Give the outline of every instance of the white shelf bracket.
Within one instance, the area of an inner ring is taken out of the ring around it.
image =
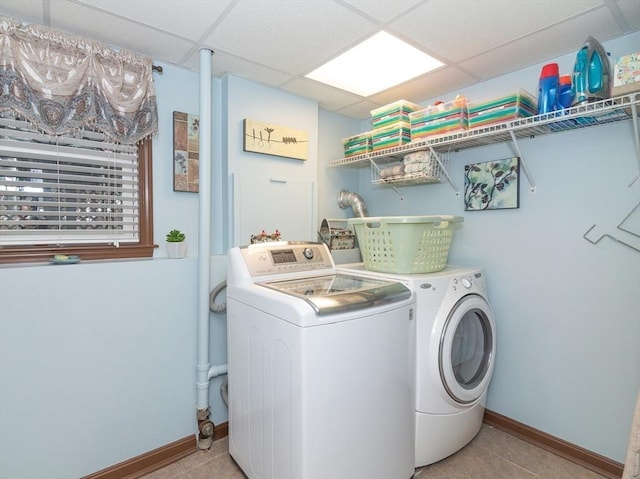
[[[428,145],[429,149],[431,153],[438,163],[442,172],[451,186],[454,190],[456,197],[460,197],[460,192],[457,186],[450,176],[447,170],[441,161],[439,154],[435,151],[431,145]]]
[[[509,131],[515,151],[520,160],[520,163],[530,185],[530,191],[534,194],[536,191],[536,187],[530,172],[528,168],[525,160],[518,145],[517,140],[513,131],[514,130]]]
[[[634,134],[634,138],[636,153],[636,160],[640,169],[640,138],[638,121],[637,102],[631,103],[632,119]],[[638,174],[628,186],[630,187],[640,178],[640,174]]]
[[[404,199],[404,197],[395,186],[391,185],[392,188],[396,193],[399,197],[402,202]]]

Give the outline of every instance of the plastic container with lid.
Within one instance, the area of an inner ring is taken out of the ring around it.
[[[481,127],[514,119],[532,116],[537,114],[536,100],[533,95],[522,89],[520,89],[514,93],[486,100],[475,101],[468,104],[468,120],[469,128]]]

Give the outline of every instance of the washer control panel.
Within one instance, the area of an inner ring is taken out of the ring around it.
[[[330,255],[324,244],[307,242],[275,242],[273,243],[260,243],[242,247],[241,252],[249,273],[252,277],[315,271],[329,269],[333,269],[334,265]]]

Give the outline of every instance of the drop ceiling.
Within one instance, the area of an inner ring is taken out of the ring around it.
[[[357,119],[367,118],[371,109],[399,99],[420,102],[510,72],[576,51],[590,35],[603,42],[640,30],[640,0],[0,0],[0,13],[28,23],[38,23],[148,55],[155,61],[195,71],[199,69],[199,49],[213,49],[212,70],[215,77],[230,74],[318,101],[321,108]],[[385,30],[442,61],[446,66],[393,88],[365,98],[306,79],[304,75],[380,30]]]

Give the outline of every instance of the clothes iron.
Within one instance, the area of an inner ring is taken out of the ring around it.
[[[602,45],[593,37],[589,36],[582,47],[577,54],[573,72],[572,85],[572,92],[575,104],[601,100],[609,98],[611,93],[611,68],[608,56]]]

